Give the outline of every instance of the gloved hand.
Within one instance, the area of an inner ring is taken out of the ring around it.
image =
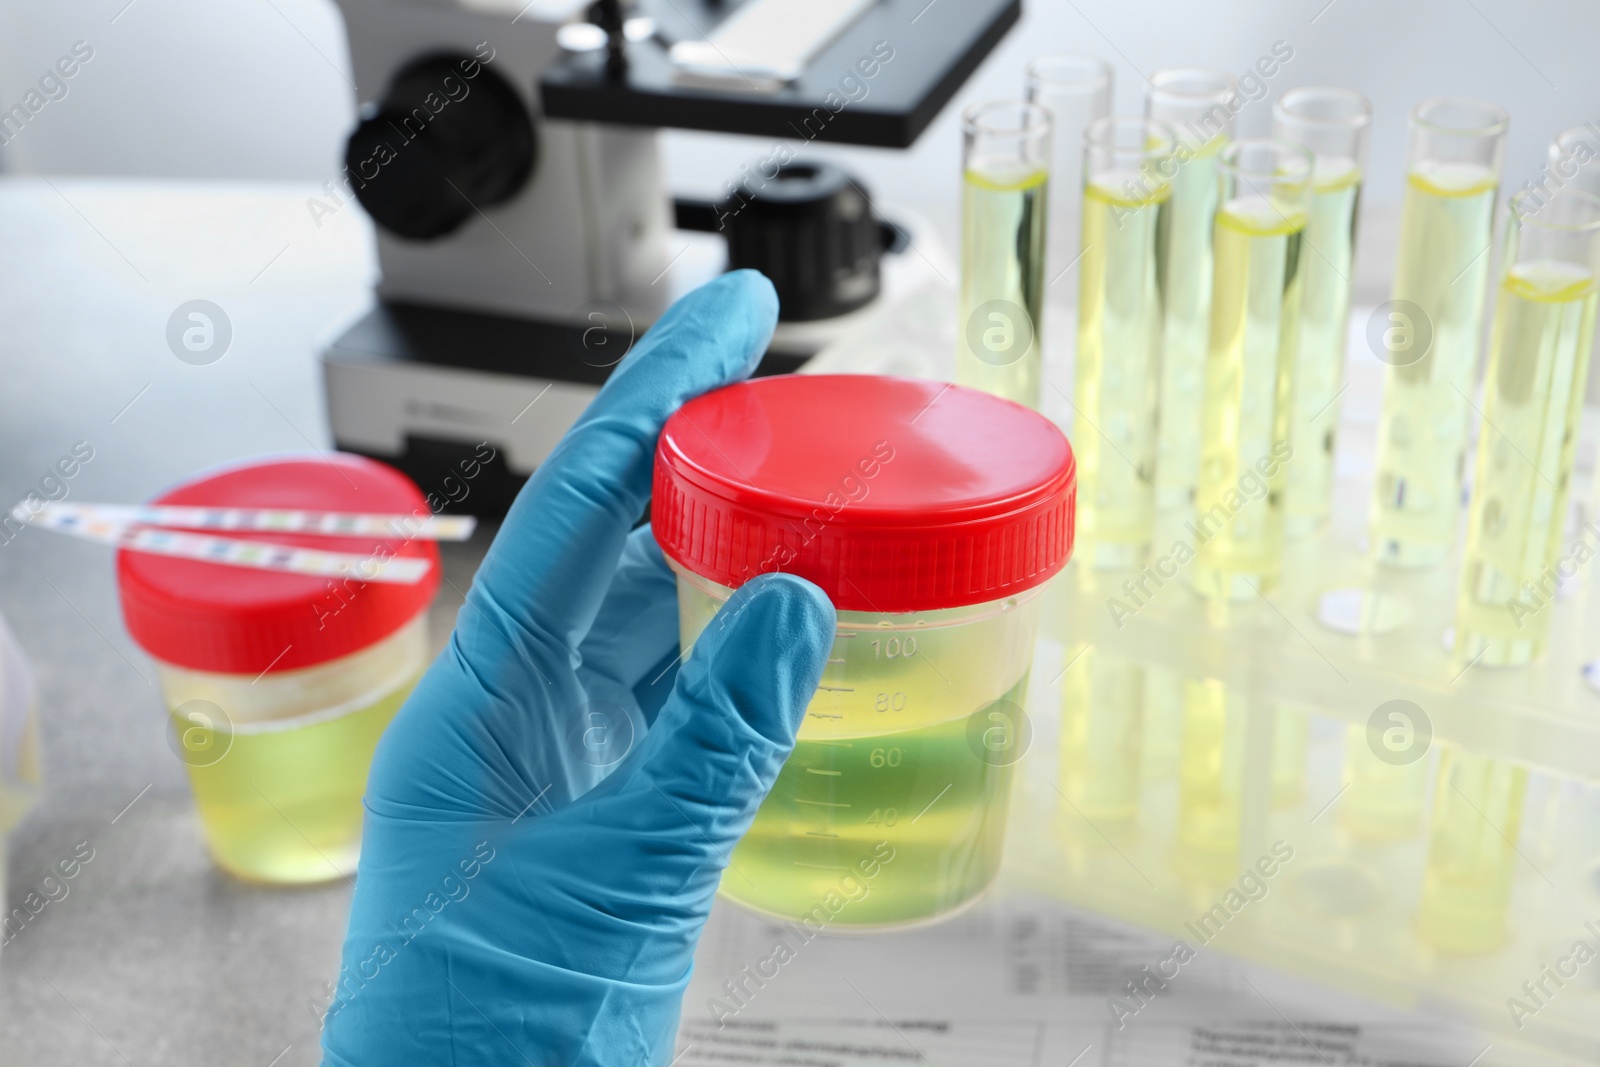
[[[663,703],[636,699],[678,656],[674,583],[648,528],[628,533],[648,498],[654,448],[665,418],[687,399],[750,374],[774,330],[777,302],[770,283],[753,271],[725,275],[679,302],[650,330],[517,498],[468,595],[448,648],[429,669],[380,742],[369,779],[364,844],[335,996],[324,1020],[325,1065],[666,1066],[695,947],[723,868],[785,760],[832,643],[835,613],[821,590],[793,576],[767,575],[743,585],[698,641]]]

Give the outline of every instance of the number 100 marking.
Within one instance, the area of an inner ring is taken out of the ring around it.
[[[915,636],[909,636],[903,638],[897,636],[884,639],[874,638],[871,643],[875,651],[875,658],[891,659],[896,658],[907,658],[916,654],[917,648],[917,640]]]

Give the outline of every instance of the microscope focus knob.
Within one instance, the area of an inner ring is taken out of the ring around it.
[[[868,304],[880,292],[880,263],[884,248],[884,231],[862,186],[835,165],[816,162],[790,162],[777,167],[771,178],[761,169],[747,170],[745,179],[716,210],[728,243],[729,269],[755,268],[771,278],[780,298],[780,317],[785,321],[806,321],[832,317]]]
[[[529,110],[516,91],[504,78],[472,57],[434,53],[410,62],[395,75],[380,103],[369,107],[347,143],[346,168],[357,198],[381,228],[405,239],[428,240],[446,236],[482,210],[510,199],[527,183],[537,160],[537,137]]]

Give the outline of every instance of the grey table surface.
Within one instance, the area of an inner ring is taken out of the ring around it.
[[[183,767],[170,751],[152,664],[124,632],[117,606],[110,549],[28,528],[0,548],[0,611],[16,633],[38,684],[45,782],[37,804],[12,836],[8,870],[13,904],[84,841],[95,858],[0,954],[0,1064],[315,1064],[323,983],[334,973],[351,886],[343,882],[288,891],[242,885],[214,869],[205,854]],[[14,504],[78,441],[88,441],[95,455],[69,483],[71,501],[134,502],[203,467],[248,455],[329,446],[316,355],[320,343],[365,308],[375,271],[366,221],[351,209],[315,224],[304,204],[314,188],[51,179],[0,179],[0,502]],[[233,337],[223,358],[205,367],[180,362],[166,344],[166,321],[177,306],[193,298],[214,301],[229,318]],[[445,584],[429,620],[435,645],[442,644],[490,533],[486,528],[471,544],[446,546]]]

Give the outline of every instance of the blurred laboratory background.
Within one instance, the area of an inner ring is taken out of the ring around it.
[[[1149,75],[1173,66],[1206,66],[1246,76],[1278,41],[1292,49],[1292,59],[1247,96],[1257,96],[1236,117],[1236,136],[1265,135],[1271,126],[1271,100],[1297,85],[1337,84],[1361,92],[1374,104],[1366,210],[1395,213],[1403,190],[1407,114],[1417,101],[1439,95],[1493,100],[1513,115],[1502,187],[1509,192],[1540,175],[1554,134],[1600,117],[1600,70],[1585,45],[1600,36],[1600,7],[1577,0],[1421,0],[1399,4],[1376,0],[1228,0],[1203,3],[1042,0],[1025,6],[1023,16],[960,92],[957,104],[1017,96],[1024,64],[1031,56],[1068,51],[1100,55],[1115,68],[1112,114],[1142,113]],[[337,172],[357,108],[343,24],[330,0],[274,0],[220,5],[191,0],[96,0],[70,6],[8,4],[0,18],[0,102],[21,97],[68,43],[83,38],[97,49],[94,61],[49,118],[0,150],[0,169],[18,173],[322,181]],[[811,154],[844,163],[867,178],[880,201],[921,211],[941,226],[952,248],[956,240],[955,183],[948,161],[959,156],[960,106],[947,107],[908,152],[812,145]],[[763,140],[669,130],[664,135],[665,166],[674,192],[711,195],[770,144]],[[540,12],[582,9],[562,0],[500,5]],[[1368,241],[1365,250],[1385,263],[1390,259],[1386,242]],[[96,83],[121,87],[115,92],[96,91]]]
[[[917,1031],[930,1063],[1073,1064],[1108,1067],[1202,1061],[1212,1019],[1240,1021],[1234,1051],[1270,1030],[1275,1050],[1228,1062],[1306,1063],[1304,1028],[1340,1063],[1386,1061],[1450,1067],[1600,1062],[1600,964],[1549,1003],[1518,985],[1569,953],[1583,921],[1600,946],[1600,607],[1591,573],[1565,583],[1538,621],[1552,648],[1507,672],[1451,657],[1457,564],[1399,573],[1370,558],[1369,508],[1385,383],[1403,367],[1378,342],[1395,282],[1401,206],[1416,153],[1407,118],[1422,101],[1454,96],[1492,102],[1511,116],[1486,257],[1465,264],[1499,283],[1510,195],[1546,180],[1556,135],[1585,126],[1600,145],[1600,4],[1585,0],[1031,0],[990,52],[925,94],[943,105],[907,148],[660,128],[660,192],[711,206],[774,150],[842,167],[886,222],[881,300],[873,257],[872,313],[780,324],[779,370],[842,371],[954,379],[965,172],[973,183],[963,110],[1023,97],[1030,60],[1073,52],[1099,57],[1113,69],[1111,116],[1144,116],[1157,72],[1196,67],[1233,76],[1240,90],[1230,140],[1271,134],[1275,103],[1295,87],[1334,86],[1366,96],[1372,115],[1359,204],[1347,347],[1340,314],[1324,369],[1332,399],[1303,414],[1339,423],[1312,519],[1245,600],[1163,572],[1195,486],[1157,524],[1147,498],[1134,552],[1080,553],[1041,618],[1033,678],[1034,756],[1014,809],[1038,818],[1008,844],[1009,890],[933,931],[889,940],[831,939],[785,974],[794,1013],[834,1011],[844,968],[900,1018],[965,1018],[967,1029]],[[337,403],[340,368],[356,365],[384,263],[389,297],[512,316],[517,292],[558,280],[603,289],[578,266],[531,257],[486,216],[429,247],[383,232],[343,185],[347,144],[380,64],[352,65],[349,27],[334,0],[0,0],[0,506],[30,499],[128,504],[151,500],[218,464],[362,445],[350,422],[368,398],[426,422],[434,395],[350,385]],[[189,770],[164,714],[160,655],[129,631],[109,547],[0,523],[0,836],[0,896],[30,913],[0,936],[0,1062],[314,1064],[349,901],[347,868],[320,886],[275,887],[231,879],[208,858]],[[1227,881],[1257,854],[1262,900],[1283,856],[1242,846],[1291,824],[1300,859],[1213,953],[1164,959],[1181,922],[1214,906],[1216,870],[1173,863],[1172,839],[1220,831]],[[1072,320],[1075,277],[1051,290],[1026,401],[1065,429],[1084,467],[1093,385]],[[500,445],[547,419],[546,451],[606,374],[581,348],[557,352],[574,378],[541,401],[544,369],[518,365],[518,394],[491,382],[484,436]],[[485,474],[448,503],[484,519],[471,542],[440,544],[437,598],[413,611],[414,659],[443,646],[503,507]],[[1482,943],[1463,946],[1417,925],[1417,900],[1461,839],[1494,862]],[[637,287],[659,306],[723,268],[721,237],[658,226]],[[702,1002],[768,938],[761,919],[718,905],[693,990]],[[1559,534],[1600,514],[1591,375],[1587,426],[1551,484]],[[1184,966],[1184,1008],[1125,1028],[1104,993],[1158,965]],[[584,18],[584,0],[391,0],[398,5],[552,22]],[[1480,755],[1510,834],[1496,829],[1439,767],[1449,745]],[[421,54],[376,0],[342,0],[362,40]],[[1387,759],[1384,708],[1422,704],[1431,715],[1409,760]],[[1059,185],[1070,206],[1051,234],[1076,249],[1078,128]],[[933,16],[970,0],[883,0],[894,16]],[[697,1011],[682,1037],[713,1063],[721,1038]],[[1250,764],[1254,793],[1193,797]],[[204,359],[180,339],[191,307],[208,314]],[[1561,410],[1578,375],[1567,365],[1538,410]],[[1373,589],[1410,599],[1409,616],[1384,617]],[[1518,997],[1544,1043],[1524,1056]],[[596,228],[624,232],[625,188]],[[1481,361],[1481,314],[1455,346]],[[1150,480],[1128,463],[1122,487],[1149,498]],[[988,233],[1020,257],[1019,228]],[[435,511],[437,481],[408,470]],[[1404,811],[1358,802],[1403,793]],[[1068,273],[1053,246],[1050,284]],[[1045,255],[1033,245],[1031,296]],[[1436,275],[1447,256],[1415,254]]]

